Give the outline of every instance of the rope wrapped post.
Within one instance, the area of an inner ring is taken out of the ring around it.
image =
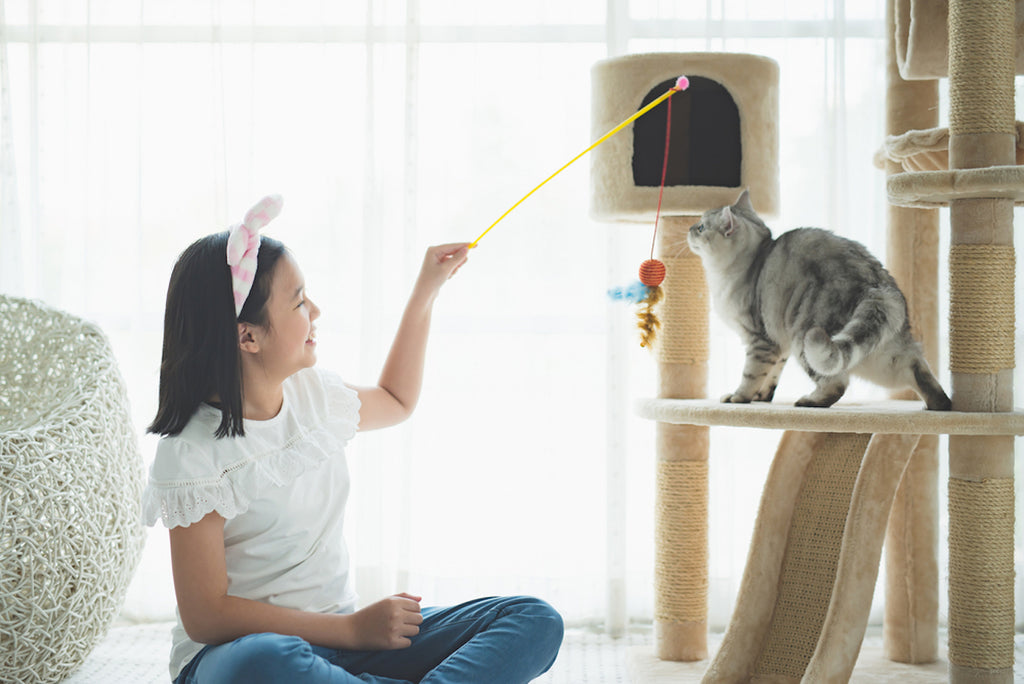
[[[692,661],[707,658],[708,536],[708,464],[709,442],[707,427],[657,423],[655,602],[655,620],[657,635],[657,655],[661,660]],[[689,227],[700,219],[694,216],[661,217],[658,227],[658,257],[665,265],[664,298],[659,305],[662,328],[656,342],[659,365],[659,396],[669,398],[703,398],[706,394],[708,349],[708,293],[700,258],[690,252],[685,244]]]
[[[961,437],[951,436],[949,495],[949,644],[950,678],[953,682],[1012,682],[1014,661],[1013,472],[1013,437]],[[1013,410],[1012,373],[1014,362],[1014,292],[1013,201],[1008,199],[959,199],[951,201],[950,294],[950,353],[953,410],[1002,412]],[[1015,3],[1011,0],[993,0],[985,3],[949,0],[950,62],[950,168],[962,169],[1015,164],[1014,85]]]
[[[893,504],[886,533],[886,588],[884,630],[885,656],[894,661],[915,664],[933,662],[938,656],[938,438],[934,434],[921,437],[904,473]],[[926,359],[933,369],[938,368],[938,255],[939,218],[937,209],[909,208],[889,205],[887,210],[888,236],[888,267],[907,299],[912,328],[924,347]],[[907,80],[901,77],[897,58],[896,0],[889,0],[887,12],[889,24],[887,52],[886,135],[901,135],[911,130],[927,130],[938,126],[938,80]],[[890,160],[886,164],[886,175],[902,172],[902,165]],[[912,390],[893,394],[894,399],[917,399]]]

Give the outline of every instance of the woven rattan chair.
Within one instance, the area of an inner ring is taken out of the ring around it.
[[[0,295],[0,682],[58,682],[81,664],[104,634],[119,610],[140,555],[144,539],[139,514],[142,480],[142,465],[123,382],[107,339],[95,325],[36,302]]]

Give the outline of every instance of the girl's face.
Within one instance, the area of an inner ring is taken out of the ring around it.
[[[313,366],[316,362],[316,330],[313,322],[320,316],[320,310],[305,293],[304,277],[293,257],[286,252],[279,260],[272,277],[271,292],[266,304],[268,319],[268,328],[258,330],[262,365],[268,376],[282,381],[299,370]]]

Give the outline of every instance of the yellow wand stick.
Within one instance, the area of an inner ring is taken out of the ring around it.
[[[482,238],[504,218],[535,192],[569,166],[595,148],[677,92],[687,89],[690,81],[684,76],[680,76],[677,80],[675,85],[663,94],[612,129],[552,174],[529,192],[507,210],[478,237],[468,245],[469,249],[475,248]]]

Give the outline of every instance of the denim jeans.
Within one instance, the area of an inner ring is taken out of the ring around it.
[[[563,636],[563,620],[553,608],[541,600],[521,596],[479,599],[449,608],[425,607],[419,633],[405,649],[380,651],[349,651],[313,646],[300,638],[269,633],[248,635],[228,643],[204,648],[185,668],[176,680],[176,684],[282,683],[381,684],[523,684],[546,672],[555,661]]]

